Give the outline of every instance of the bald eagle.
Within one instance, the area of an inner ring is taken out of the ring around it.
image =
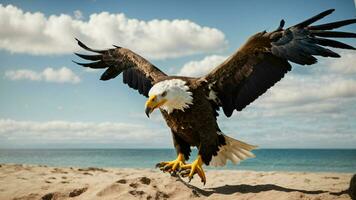
[[[235,164],[247,158],[255,157],[251,151],[257,147],[235,139],[223,134],[216,121],[220,107],[228,118],[232,115],[234,110],[241,111],[252,102],[283,78],[285,74],[291,70],[290,62],[302,65],[314,65],[318,60],[313,56],[320,56],[337,58],[341,56],[324,46],[336,48],[355,50],[352,46],[328,38],[356,38],[356,33],[330,31],[336,28],[355,23],[356,19],[345,20],[319,25],[310,25],[332,13],[335,9],[330,9],[293,26],[283,29],[285,21],[281,20],[279,27],[271,32],[260,32],[250,37],[247,42],[225,61],[205,76],[197,77],[168,76],[144,58],[128,49],[116,46],[110,49],[100,50],[91,49],[77,39],[78,45],[88,51],[96,53],[91,55],[75,54],[82,58],[94,62],[86,63],[76,63],[82,66],[97,69],[106,69],[100,79],[105,80],[113,79],[122,73],[124,83],[148,98],[144,109],[148,117],[154,109],[159,109],[172,133],[174,146],[177,153],[177,158],[171,161],[161,162],[156,165],[163,171],[177,174],[190,179],[197,173],[204,185],[207,180],[202,165],[224,166],[228,160]],[[198,147],[198,156],[191,164],[185,163],[189,158],[192,146]]]

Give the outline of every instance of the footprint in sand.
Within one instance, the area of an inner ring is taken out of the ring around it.
[[[341,178],[338,177],[324,177],[324,179],[333,179],[336,180]]]
[[[85,188],[81,188],[75,189],[69,193],[69,197],[74,197],[78,196],[87,191],[88,187],[83,187]]]
[[[155,199],[168,199],[170,196],[167,194],[163,192],[159,191],[156,193]]]
[[[138,183],[130,183],[129,186],[136,189],[138,187]]]
[[[155,196],[153,199],[153,196],[149,195],[145,198],[148,200],[152,200],[154,199],[156,200],[161,199],[165,199],[163,200],[168,199],[169,199],[170,196],[167,194],[163,192],[159,191],[158,190],[154,196]],[[194,196],[197,197],[199,196]]]
[[[103,172],[107,172],[109,171],[102,168],[90,167],[86,168],[79,168],[78,171],[95,171],[93,172],[98,171]]]
[[[61,181],[62,184],[67,184],[71,182],[68,181]]]
[[[116,181],[116,183],[125,184],[127,183],[127,180],[123,179],[119,179],[121,180]]]
[[[151,183],[151,179],[150,179],[146,177],[141,177],[139,181],[143,184],[148,185]]]
[[[138,196],[142,196],[146,193],[144,191],[132,190],[128,192],[130,193],[130,194],[136,197]]]
[[[43,195],[41,199],[44,200],[51,200],[56,199],[61,195],[59,194],[61,193],[56,192],[45,194],[44,197]]]
[[[68,174],[68,172],[58,168],[54,168],[51,172],[52,173],[57,173]]]
[[[140,184],[139,183],[146,185],[149,185],[151,183],[151,179],[150,179],[146,177],[142,177],[138,179],[138,182],[137,179],[132,183],[129,184],[129,186],[133,188],[137,188]]]

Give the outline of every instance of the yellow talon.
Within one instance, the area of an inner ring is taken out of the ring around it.
[[[189,181],[193,178],[194,174],[196,174],[197,173],[201,179],[205,186],[206,181],[206,177],[204,171],[202,167],[203,163],[202,159],[200,155],[198,155],[197,159],[191,164],[189,164],[181,166],[181,168],[183,171],[179,174],[183,177],[187,177],[188,175]]]
[[[167,172],[174,173],[180,169],[181,169],[182,166],[185,165],[184,155],[180,153],[179,153],[176,159],[172,161],[165,162],[161,162],[156,165],[156,167],[160,168],[163,172]]]

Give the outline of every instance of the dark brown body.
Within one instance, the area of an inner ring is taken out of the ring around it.
[[[218,135],[219,129],[216,119],[216,111],[213,106],[213,102],[207,98],[209,93],[200,87],[198,89],[194,84],[196,83],[195,79],[191,79],[184,77],[173,77],[185,80],[193,95],[193,103],[183,111],[181,110],[175,110],[169,114],[164,110],[160,109],[163,116],[167,124],[171,129],[176,150],[184,154],[186,159],[189,159],[190,147],[194,146],[199,149],[199,153],[202,157],[203,161],[207,164],[211,161],[212,155],[216,155],[220,145],[224,143],[224,138]]]

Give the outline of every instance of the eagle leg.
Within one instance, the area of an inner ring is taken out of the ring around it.
[[[156,168],[157,166],[161,171],[166,172],[168,172],[174,174],[179,170],[180,170],[183,165],[185,165],[185,161],[184,156],[182,153],[179,153],[176,159],[171,161],[161,162],[156,164]]]
[[[202,159],[200,155],[199,154],[197,158],[195,161],[190,164],[185,165],[181,166],[181,170],[180,175],[183,177],[188,177],[190,182],[194,175],[197,173],[201,179],[201,183],[202,181],[205,186],[206,182],[206,178],[205,173],[202,167],[203,163]]]

